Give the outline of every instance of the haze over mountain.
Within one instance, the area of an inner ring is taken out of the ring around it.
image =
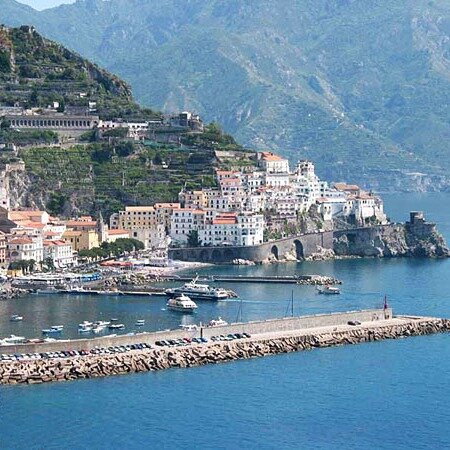
[[[334,179],[344,178],[375,187],[431,189],[448,187],[450,156],[450,3],[446,0],[393,0],[387,3],[381,0],[280,0],[276,2],[265,0],[80,0],[73,4],[38,12],[13,0],[2,0],[0,20],[8,25],[33,24],[46,36],[59,41],[121,76],[130,83],[137,99],[146,105],[169,111],[184,109],[194,110],[209,120],[216,120],[247,146],[276,149],[293,158],[306,157],[314,159],[321,175]]]

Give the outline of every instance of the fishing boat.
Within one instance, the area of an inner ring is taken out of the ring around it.
[[[187,283],[180,287],[168,289],[166,290],[166,294],[171,297],[176,297],[182,295],[188,296],[192,299],[199,300],[212,300],[216,301],[220,300],[224,300],[233,296],[230,291],[220,288],[214,288],[206,284],[202,284],[198,283],[198,276],[191,281]]]
[[[166,306],[170,309],[172,310],[186,312],[190,313],[194,311],[197,307],[196,303],[192,301],[189,297],[183,294],[175,298],[169,299]]]
[[[228,323],[219,316],[218,319],[213,319],[209,322],[207,326],[209,327],[213,327],[222,326],[228,325]]]
[[[13,322],[19,322],[23,320],[23,317],[19,315],[15,315],[17,314],[10,316],[10,321]]]
[[[339,288],[328,285],[326,285],[322,287],[317,287],[317,289],[319,294],[330,295],[336,295],[340,294],[340,292]]]

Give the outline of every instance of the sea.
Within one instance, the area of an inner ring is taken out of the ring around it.
[[[35,386],[0,387],[0,449],[118,448],[180,448],[235,449],[239,448],[366,449],[433,449],[450,448],[450,336],[444,334],[325,349],[201,367]],[[222,286],[236,291],[241,299],[217,303],[201,302],[194,316],[166,310],[164,298],[32,295],[22,299],[0,303],[0,337],[13,334],[36,338],[42,329],[54,325],[65,325],[63,337],[76,337],[79,322],[116,318],[126,326],[125,332],[134,332],[136,319],[146,319],[142,331],[176,328],[181,324],[206,322],[219,316],[228,321],[282,317],[290,314],[290,300],[294,297],[294,313],[298,315],[381,307],[385,295],[396,313],[450,317],[450,260],[399,259],[353,259],[319,262],[290,263],[251,267],[223,266],[209,267],[196,271],[201,275],[214,274],[265,275],[320,274],[333,276],[343,281],[341,296],[321,296],[310,286],[227,283]],[[450,193],[385,194],[385,208],[392,220],[405,221],[410,210],[423,210],[428,220],[436,222],[441,233],[450,241]],[[24,318],[23,323],[10,323],[9,316],[20,313]]]

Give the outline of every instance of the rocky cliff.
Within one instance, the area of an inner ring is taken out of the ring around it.
[[[449,257],[450,253],[449,249],[442,235],[438,232],[435,224],[426,222],[423,217],[423,213],[411,213],[411,220],[403,224],[393,224],[385,226],[345,231],[335,233],[334,240],[334,251],[337,256],[385,257],[396,257],[400,256],[415,257]]]

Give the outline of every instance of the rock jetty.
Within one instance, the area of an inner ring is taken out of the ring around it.
[[[238,341],[218,342],[181,347],[159,348],[126,353],[117,355],[97,355],[49,360],[36,360],[20,362],[0,362],[0,384],[30,384],[91,378],[130,373],[162,370],[172,368],[183,368],[279,354],[342,345],[376,341],[437,333],[450,331],[450,319],[417,318],[406,320],[374,323],[351,326],[330,327],[326,332],[302,331],[287,333],[283,336],[274,335],[266,336],[262,335]]]

